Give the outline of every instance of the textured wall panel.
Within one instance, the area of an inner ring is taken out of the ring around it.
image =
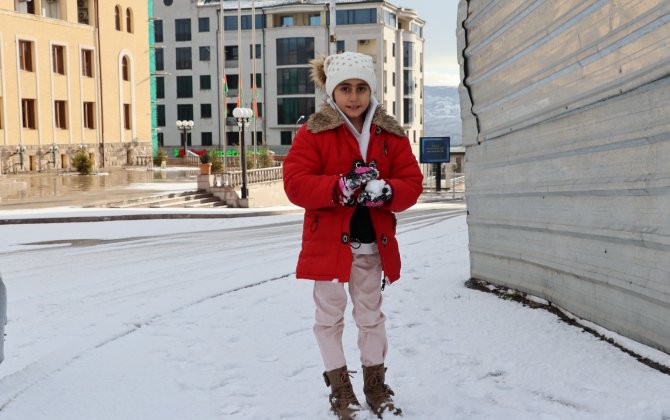
[[[505,0],[460,1],[458,35],[462,80],[460,88],[464,143],[466,147],[467,195],[472,277],[532,293],[591,321],[670,353],[670,1],[664,0]]]

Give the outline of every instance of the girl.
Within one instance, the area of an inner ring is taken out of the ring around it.
[[[380,418],[384,412],[402,414],[392,399],[394,394],[385,381],[387,342],[381,292],[385,285],[398,280],[400,272],[400,256],[395,236],[396,220],[394,213],[404,210],[415,204],[422,191],[422,174],[403,129],[378,103],[373,94],[376,87],[376,77],[371,57],[363,54],[346,52],[341,54],[317,58],[311,62],[313,83],[326,92],[326,101],[298,132],[284,163],[284,188],[290,201],[305,209],[302,243],[296,274],[297,278],[315,280],[313,294],[316,310],[314,332],[325,366],[324,378],[327,386],[331,387],[330,402],[332,411],[341,419],[349,419],[362,408],[352,389],[342,344],[342,337],[347,296],[343,285],[347,283],[353,306],[353,316],[358,328],[358,344],[363,371],[366,402]]]

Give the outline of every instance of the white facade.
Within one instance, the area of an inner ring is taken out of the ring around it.
[[[164,83],[164,98],[157,98],[156,105],[164,110],[164,122],[159,112],[159,138],[166,149],[180,148],[181,139],[175,125],[178,116],[178,107],[192,105],[195,124],[190,143],[193,148],[220,148],[224,139],[220,134],[219,101],[224,67],[229,88],[226,102],[230,109],[236,104],[238,93],[234,83],[236,77],[241,83],[241,105],[252,108],[251,76],[253,64],[251,53],[252,35],[250,28],[251,1],[242,2],[242,30],[239,45],[237,28],[238,1],[224,1],[225,29],[223,35],[224,48],[219,47],[219,18],[220,2],[207,0],[185,1],[155,0],[154,13],[163,30],[163,39],[155,44],[162,51],[164,63],[163,70],[158,69],[155,76]],[[319,109],[325,95],[314,88],[309,77],[308,60],[329,52],[328,1],[266,1],[255,1],[255,10],[259,23],[255,32],[255,43],[261,47],[261,55],[256,61],[256,73],[261,75],[256,97],[262,115],[249,126],[245,144],[266,145],[281,154],[287,150],[298,127],[313,112]],[[370,54],[377,64],[378,85],[376,95],[379,100],[403,125],[418,155],[419,138],[423,135],[423,45],[422,28],[425,23],[413,10],[400,8],[385,1],[338,1],[336,9],[343,23],[336,25],[336,36],[340,49]],[[191,37],[186,41],[176,41],[176,19],[190,19]],[[191,48],[191,68],[177,69],[177,48]],[[192,97],[177,97],[177,83],[190,76],[192,81]],[[228,145],[238,143],[237,127],[228,112],[228,124],[225,128]],[[210,89],[200,89],[200,76],[210,76]],[[200,47],[210,47],[209,60],[200,60]],[[209,21],[209,31],[199,31],[200,17]],[[211,118],[201,116],[201,107],[211,105]],[[237,58],[231,56],[237,46]],[[255,123],[256,139],[252,140]],[[223,60],[227,52],[229,60]]]

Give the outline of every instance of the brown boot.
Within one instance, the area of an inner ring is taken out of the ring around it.
[[[366,401],[374,413],[381,419],[384,412],[389,412],[395,415],[402,415],[402,410],[396,407],[391,397],[394,393],[389,386],[385,384],[385,373],[386,369],[383,364],[367,367],[363,366],[364,382],[364,392],[366,397]]]
[[[332,392],[329,397],[332,411],[337,415],[340,420],[352,420],[357,412],[361,411],[362,407],[355,395],[346,365],[343,367],[329,371],[323,373],[326,385],[331,387]]]

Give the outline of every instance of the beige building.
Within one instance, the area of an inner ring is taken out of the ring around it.
[[[71,156],[79,148],[85,148],[98,167],[137,164],[139,156],[151,155],[151,123],[148,26],[149,18],[147,2],[143,0],[120,0],[116,2],[93,0],[0,0],[0,173],[70,169]]]

